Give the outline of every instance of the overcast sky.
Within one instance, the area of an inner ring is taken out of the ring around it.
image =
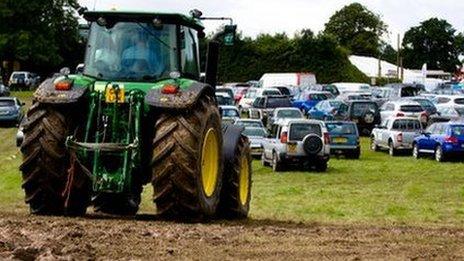
[[[167,0],[163,1],[147,0],[78,0],[81,4],[92,10],[95,4],[96,10],[107,10],[114,8],[121,10],[176,12],[187,13],[192,9],[196,8],[202,11],[205,16],[227,16],[232,17],[244,35],[253,37],[260,33],[266,33],[285,32],[291,36],[296,32],[304,28],[308,28],[315,32],[322,30],[332,14],[346,5],[356,1],[326,0],[223,0],[219,1],[203,0],[194,1],[180,0]],[[422,21],[432,17],[437,17],[445,19],[459,31],[464,31],[464,1],[454,0],[363,0],[355,2],[362,3],[375,13],[380,14],[383,20],[389,27],[390,35],[385,38],[396,48],[396,37],[398,33],[402,34],[412,26],[416,26]],[[205,21],[207,32],[214,30],[220,23]]]

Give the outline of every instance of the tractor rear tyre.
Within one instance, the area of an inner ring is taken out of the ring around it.
[[[239,219],[247,217],[249,210],[251,195],[251,172],[252,174],[251,165],[252,160],[251,155],[251,151],[248,139],[244,136],[242,134],[236,146],[233,160],[224,170],[223,175],[224,181],[221,193],[221,197],[218,209],[218,216],[228,219]]]
[[[152,184],[154,188],[154,202],[157,208],[157,212],[161,217],[179,219],[190,221],[197,221],[214,215],[218,206],[222,184],[222,135],[220,115],[213,98],[204,94],[194,107],[188,110],[162,112],[157,118],[155,125],[155,133],[153,141],[152,170]]]
[[[73,110],[61,110],[52,106],[34,103],[27,113],[27,120],[24,126],[24,141],[21,147],[21,151],[23,155],[23,162],[20,167],[23,181],[22,186],[25,191],[25,200],[29,205],[31,214],[48,215],[84,215],[90,200],[90,180],[83,172],[80,166],[71,163],[69,154],[65,146],[66,137],[72,133],[75,128],[72,115],[68,115],[63,112]],[[72,186],[67,185],[71,170],[73,173],[73,182],[69,182]],[[70,191],[66,196],[65,190]]]

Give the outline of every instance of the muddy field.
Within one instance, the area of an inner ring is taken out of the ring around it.
[[[204,259],[220,260],[241,259],[344,259],[464,259],[464,229],[442,228],[427,229],[423,228],[401,227],[388,228],[363,226],[344,226],[279,222],[264,220],[250,220],[239,222],[217,222],[210,224],[182,224],[158,221],[153,216],[139,216],[136,220],[97,216],[81,218],[37,217],[19,214],[0,214],[0,259],[14,259],[31,260],[35,259],[50,260],[58,259],[67,260],[118,259]]]

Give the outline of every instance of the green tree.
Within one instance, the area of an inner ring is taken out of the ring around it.
[[[429,69],[441,69],[449,72],[453,72],[456,70],[456,66],[460,65],[459,57],[463,52],[464,47],[462,45],[463,43],[462,34],[457,34],[455,29],[445,20],[436,18],[432,18],[422,22],[419,26],[410,28],[405,34],[403,41],[403,54],[405,67],[418,69],[425,63],[427,63]]]
[[[353,3],[344,7],[331,16],[329,22],[325,24],[325,28],[324,33],[333,36],[341,46],[345,47],[354,54],[372,56],[378,56],[381,43],[380,39],[387,31],[387,25],[381,20],[380,16],[372,12],[362,5],[358,3]]]
[[[34,70],[43,73],[48,73],[63,65],[74,66],[82,58],[83,50],[83,46],[79,44],[78,33],[78,22],[72,7],[76,5],[76,0],[36,0],[32,1],[20,0],[0,0],[0,59],[3,61],[19,61],[24,69]]]
[[[397,62],[397,56],[398,52],[389,44],[384,44],[381,49],[381,59],[391,63],[396,64]]]

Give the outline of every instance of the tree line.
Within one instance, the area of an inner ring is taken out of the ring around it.
[[[358,81],[367,82],[369,79],[349,62],[348,56],[352,54],[378,57],[396,64],[397,50],[382,40],[388,33],[388,27],[382,20],[380,16],[358,3],[352,3],[335,12],[326,24],[324,30],[316,34],[309,29],[303,30],[292,36],[283,33],[258,35],[256,38],[246,37],[239,34],[234,46],[221,48],[219,68],[219,81],[241,81],[259,78],[264,72],[314,72],[320,82],[349,81]],[[78,34],[78,18],[73,8],[77,4],[77,0],[0,0],[0,58],[3,67],[13,67],[13,61],[19,62],[23,70],[34,71],[46,76],[64,66],[72,68],[83,61],[85,46]],[[445,19],[432,18],[407,31],[404,36],[400,55],[404,58],[403,65],[408,68],[419,68],[426,62],[429,69],[441,69],[452,73],[462,63],[459,58],[464,52],[464,35],[456,31]],[[200,46],[205,47],[204,40]],[[204,58],[201,63],[204,67]]]

